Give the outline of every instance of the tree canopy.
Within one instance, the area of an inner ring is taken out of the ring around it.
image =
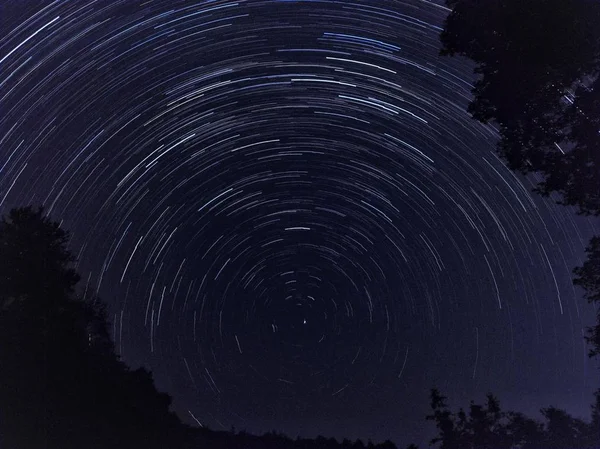
[[[472,90],[474,97],[467,108],[474,118],[484,123],[491,122],[498,126],[500,135],[499,151],[512,169],[524,172],[540,172],[544,178],[538,186],[540,193],[547,195],[553,192],[560,194],[562,203],[575,206],[584,214],[600,215],[600,162],[597,149],[600,139],[598,135],[600,115],[600,27],[600,3],[589,0],[492,0],[488,1],[468,0],[448,0],[447,5],[452,8],[441,34],[442,55],[458,55],[467,57],[476,64],[474,71],[477,77]]]
[[[478,76],[472,88],[473,98],[468,108],[474,119],[497,126],[499,131],[498,151],[511,169],[524,173],[534,172],[542,176],[535,191],[546,196],[553,194],[560,204],[575,207],[579,214],[600,216],[600,26],[600,2],[593,0],[447,0],[447,5],[452,8],[441,34],[442,55],[467,57],[475,63],[474,73]],[[575,270],[575,283],[583,288],[590,302],[600,302],[600,240],[596,238],[589,243],[586,263]],[[600,314],[597,325],[587,330],[587,340],[591,345],[590,355],[600,355]]]
[[[169,411],[170,397],[156,390],[150,373],[146,369],[131,370],[117,357],[108,334],[106,317],[100,301],[82,300],[74,291],[79,278],[72,266],[74,259],[67,247],[69,234],[44,214],[43,210],[26,207],[12,210],[0,223],[0,445],[7,449],[136,447],[151,448],[177,447],[178,418]]]

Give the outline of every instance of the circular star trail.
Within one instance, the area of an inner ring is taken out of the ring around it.
[[[496,130],[472,120],[465,110],[470,97],[471,67],[464,61],[438,57],[438,37],[447,9],[438,1],[219,1],[13,2],[3,6],[0,44],[0,200],[3,212],[16,205],[42,204],[72,232],[84,296],[98,295],[108,303],[116,347],[129,364],[150,366],[160,387],[173,395],[175,408],[184,420],[214,427],[237,428],[382,439],[421,438],[428,389],[435,385],[462,402],[491,389],[510,404],[536,409],[552,401],[586,414],[594,379],[585,359],[581,328],[593,319],[593,311],[572,287],[570,269],[581,262],[583,249],[598,224],[529,193],[536,180],[519,177],[507,170],[495,154]]]

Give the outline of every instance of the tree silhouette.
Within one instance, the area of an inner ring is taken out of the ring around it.
[[[600,31],[597,26],[600,18],[600,7],[597,2],[586,0],[492,0],[484,2],[473,0],[446,0],[452,9],[441,35],[442,55],[463,55],[476,63],[475,73],[479,76],[472,89],[474,96],[468,109],[475,119],[484,122],[492,121],[498,125],[501,138],[498,148],[512,169],[525,172],[536,171],[543,173],[546,179],[540,186],[540,192],[547,194],[554,191],[561,193],[564,203],[578,206],[581,212],[599,214],[600,210],[598,154],[589,145],[598,143],[597,128],[599,113],[598,107],[598,83],[597,76],[600,72]],[[561,151],[557,145],[566,147]]]
[[[59,225],[43,215],[43,209],[34,210],[29,207],[13,209],[9,212],[8,217],[3,217],[0,223],[0,269],[3,274],[0,278],[0,294],[5,308],[13,301],[34,298],[31,302],[40,305],[44,304],[50,306],[50,301],[58,300],[72,294],[80,277],[70,265],[75,260],[67,249],[68,235]],[[46,297],[44,301],[35,299]]]
[[[111,447],[154,448],[177,447],[180,422],[169,410],[170,397],[156,391],[150,373],[144,369],[130,371],[117,357],[109,337],[105,311],[98,301],[84,301],[74,293],[79,277],[72,267],[73,258],[67,247],[69,235],[45,215],[42,209],[27,208],[12,209],[0,224],[0,446],[7,449],[72,448],[104,448]]]
[[[560,204],[574,206],[580,214],[600,216],[600,53],[600,3],[592,0],[446,0],[452,10],[447,18],[441,35],[442,55],[467,57],[476,64],[474,71],[478,77],[472,89],[474,97],[467,108],[474,118],[484,123],[491,122],[498,126],[500,137],[498,151],[511,169],[524,173],[535,172],[542,176],[535,191],[546,196],[556,192]],[[587,252],[588,258],[584,266],[575,270],[575,283],[583,288],[589,301],[600,302],[600,239],[596,238],[591,241]],[[587,341],[591,344],[590,357],[600,353],[600,312],[596,326],[587,330]]]

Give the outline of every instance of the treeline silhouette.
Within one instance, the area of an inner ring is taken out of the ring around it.
[[[74,259],[67,247],[69,234],[45,214],[43,208],[24,207],[12,209],[0,222],[0,446],[4,449],[103,449],[107,448],[150,449],[270,449],[395,449],[395,445],[389,441],[382,443],[344,440],[340,442],[332,438],[293,439],[275,432],[257,436],[242,432],[222,432],[185,425],[170,409],[171,397],[156,390],[150,371],[143,368],[131,370],[119,359],[108,332],[108,323],[102,302],[94,296],[84,298],[75,291],[80,277],[72,267]],[[435,422],[439,434],[431,441],[442,449],[484,448],[559,449],[600,448],[600,390],[596,393],[591,422],[584,422],[553,406],[542,410],[545,422],[540,422],[515,412],[502,412],[497,398],[489,394],[485,405],[471,403],[467,411],[451,412],[445,399],[436,389],[431,392],[432,413],[426,418]]]
[[[285,435],[274,431],[259,436],[250,434],[244,431],[238,432],[234,430],[228,431],[216,431],[204,429],[194,429],[190,434],[186,447],[192,448],[229,449],[340,449],[396,449],[396,445],[390,441],[376,444],[368,440],[366,443],[359,439],[352,441],[346,439],[339,441],[334,438],[319,436],[313,439],[301,438],[292,439]]]

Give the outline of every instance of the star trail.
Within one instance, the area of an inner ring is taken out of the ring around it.
[[[391,439],[401,444],[424,438],[429,388],[437,385],[456,403],[494,391],[505,405],[529,412],[554,403],[587,417],[592,390],[599,385],[587,356],[581,330],[592,322],[595,313],[571,284],[571,269],[583,261],[583,249],[599,223],[530,193],[537,180],[510,173],[495,153],[496,129],[473,120],[466,111],[473,75],[467,61],[439,57],[438,35],[448,11],[439,0],[372,1],[87,1],[9,2],[2,5],[0,39],[0,203],[3,213],[16,205],[41,204],[72,233],[83,295],[107,301],[114,342],[126,363],[151,367],[159,388],[173,395],[175,411],[188,423],[260,432],[275,429],[291,434]]]

